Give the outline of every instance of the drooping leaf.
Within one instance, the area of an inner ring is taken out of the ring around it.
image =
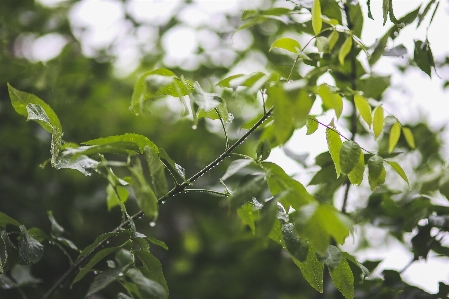
[[[232,194],[230,198],[230,204],[232,209],[238,208],[258,195],[263,185],[264,180],[263,176],[257,175],[259,176],[254,176],[248,179],[241,182],[237,189]]]
[[[334,30],[333,30],[331,34],[328,37],[328,50],[331,52],[337,42],[339,38],[339,34],[338,31]]]
[[[344,65],[344,61],[347,55],[348,55],[352,48],[352,36],[350,35],[349,34],[346,38],[345,42],[344,42],[339,51],[338,58],[341,65]]]
[[[2,267],[3,273],[7,272],[17,261],[19,256],[16,246],[13,244],[9,238],[8,234],[5,230],[1,230],[1,238],[3,242],[4,247],[4,258]]]
[[[342,260],[342,254],[341,250],[337,247],[333,245],[329,245],[327,249],[323,252],[321,253],[317,252],[317,255],[318,261],[323,262],[328,268],[332,269],[338,266]]]
[[[230,177],[237,173],[242,169],[249,165],[254,161],[250,159],[238,159],[231,162],[231,163],[225,173],[222,178],[222,180],[225,180]]]
[[[383,106],[380,106],[376,107],[373,114],[374,114],[373,121],[373,128],[375,139],[377,139],[382,132],[383,131],[384,123],[384,111],[382,107]]]
[[[370,186],[373,191],[377,186],[378,186],[384,183],[385,177],[385,169],[383,163],[384,162],[383,158],[377,155],[375,155],[368,159],[368,177]]]
[[[256,152],[257,159],[262,160],[260,161],[266,160],[269,156],[271,152],[271,147],[270,143],[268,139],[265,139],[259,143],[257,147]]]
[[[390,1],[391,0],[383,0],[382,11],[383,9],[383,24],[384,26],[386,22],[388,18],[389,9]]]
[[[1,212],[0,213],[0,227],[4,229],[5,227],[6,229],[6,225],[10,224],[16,226],[16,227],[20,226],[20,223],[14,219],[5,214]]]
[[[431,77],[431,68],[436,66],[435,65],[433,55],[431,49],[427,40],[423,42],[419,40],[415,40],[414,60],[420,69],[430,77]]]
[[[262,208],[260,211],[260,215],[258,223],[258,232],[260,236],[264,238],[267,237],[270,233],[272,229],[275,222],[278,211],[278,205],[277,207],[278,199],[275,197],[270,200],[264,203]]]
[[[53,216],[52,211],[47,211],[48,216],[51,223],[51,231],[52,235],[57,237],[58,236],[62,235],[63,231],[64,233],[64,228],[59,224],[57,222]]]
[[[110,183],[106,188],[107,197],[106,199],[108,211],[109,211],[114,207],[119,205],[119,201],[120,201],[124,204],[127,200],[129,195],[129,191],[125,188],[121,186],[119,186],[113,187]],[[118,194],[120,196],[117,196],[117,192]]]
[[[362,272],[363,278],[369,277],[371,274],[367,267],[366,267],[355,259],[355,257],[346,252],[342,252],[343,256],[345,259],[350,261],[354,264],[359,267]]]
[[[146,159],[149,168],[150,174],[151,183],[155,194],[158,197],[165,195],[168,191],[167,181],[165,175],[164,169],[165,169],[164,165],[160,159],[157,150],[149,146],[144,146],[144,155]]]
[[[364,172],[365,168],[364,155],[362,151],[360,151],[359,159],[357,164],[356,165],[348,175],[348,177],[351,183],[356,185],[360,185],[361,184],[363,180]]]
[[[145,271],[146,277],[156,282],[162,286],[168,296],[169,289],[163,273],[162,266],[159,260],[148,251],[140,250],[135,252],[135,254],[140,260],[143,264],[147,271]]]
[[[277,48],[285,50],[290,52],[294,54],[298,54],[301,50],[301,46],[299,42],[294,39],[285,37],[284,38],[280,38],[275,41],[271,46],[269,50],[270,52],[273,48]]]
[[[133,157],[133,166],[128,168],[132,174],[133,179],[132,184],[136,197],[139,207],[144,213],[148,217],[153,219],[157,218],[158,212],[158,204],[157,199],[154,193],[149,184],[145,178],[141,164],[141,163],[138,157]]]
[[[338,93],[332,92],[331,91],[330,86],[326,84],[323,84],[318,87],[318,93],[321,98],[322,98],[324,107],[326,109],[334,109],[337,119],[339,118],[342,112],[343,108],[343,102],[342,98]]]
[[[98,245],[108,239],[116,236],[120,234],[128,234],[131,232],[126,230],[121,230],[123,231],[115,232],[110,232],[102,234],[97,237],[93,243],[87,246],[82,250],[77,259],[79,260],[81,257],[86,256],[92,253]]]
[[[400,137],[401,131],[401,124],[400,126],[399,122],[395,122],[391,128],[390,132],[389,141],[389,153],[391,153],[394,149]]]
[[[111,269],[108,269],[104,271],[95,277],[89,288],[89,289],[85,297],[86,298],[100,291],[116,280],[126,269],[120,268],[115,268]]]
[[[341,171],[345,174],[349,174],[359,162],[359,161],[361,150],[359,145],[353,141],[345,141],[342,145],[341,149],[340,150],[340,161]]]
[[[181,178],[185,181],[185,169],[174,161],[175,160],[172,160],[163,148],[159,148],[159,154],[160,158],[165,160],[171,167],[174,170],[178,173]]]
[[[412,132],[409,128],[403,127],[402,128],[402,134],[403,134],[408,145],[413,149],[415,149],[415,144],[414,137]]]
[[[338,133],[332,129],[328,128],[326,128],[326,136],[328,147],[329,152],[334,163],[337,175],[337,179],[339,177],[341,172],[340,159],[340,151],[342,146],[342,142]]]
[[[39,242],[29,235],[28,231],[26,230],[25,226],[21,225],[19,226],[21,233],[20,238],[18,243],[19,255],[18,263],[22,265],[34,264],[38,262],[43,256],[44,250],[43,245],[39,243]]]
[[[81,155],[74,153],[73,154],[66,150],[59,157],[54,166],[57,169],[72,169],[77,170],[87,176],[90,176],[95,168],[99,165],[99,162],[84,155]]]
[[[168,294],[160,284],[153,280],[146,278],[139,270],[135,269],[129,269],[126,274],[137,286],[138,288],[145,297],[151,299],[161,299],[166,298]]]
[[[321,7],[320,0],[313,0],[312,9],[311,11],[312,15],[312,25],[315,35],[317,35],[321,32],[322,24],[321,11]]]
[[[301,262],[294,258],[293,259],[294,263],[299,267],[304,277],[311,286],[319,292],[323,294],[323,276],[324,264],[318,261],[315,250],[309,245],[309,251],[305,262]]]
[[[365,98],[362,95],[358,94],[354,94],[354,100],[355,106],[361,116],[367,124],[370,127],[372,123],[371,108],[369,104]]]
[[[330,275],[335,286],[343,295],[346,299],[350,299],[354,298],[354,277],[351,269],[348,263],[344,257],[341,261],[337,266],[333,268],[329,268]]]
[[[422,22],[429,11],[431,7],[435,2],[437,0],[432,0],[430,1],[429,1],[422,13],[421,12],[418,16],[418,20],[417,27],[418,28]]]
[[[312,116],[309,116],[308,120],[307,118],[307,133],[305,134],[309,135],[313,134],[318,128],[318,122],[316,118]]]
[[[395,171],[408,185],[410,188],[410,185],[407,176],[405,172],[402,168],[397,162],[391,161],[387,161],[385,160]]]
[[[296,259],[301,262],[305,262],[307,258],[307,255],[309,251],[309,244],[305,241],[300,239],[294,230],[293,224],[289,223],[285,223],[287,224],[282,225],[282,235],[287,251]]]

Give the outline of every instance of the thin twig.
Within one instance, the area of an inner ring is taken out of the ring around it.
[[[161,204],[170,198],[185,191],[186,187],[190,185],[203,175],[222,162],[225,158],[229,157],[234,150],[240,145],[264,122],[270,117],[274,108],[270,108],[264,116],[240,138],[213,161],[186,181],[174,187],[165,195],[158,199],[158,203]],[[98,249],[108,242],[113,237],[110,237],[97,244],[97,245],[91,254],[82,257],[78,260],[60,277],[44,295],[41,299],[47,299],[51,297],[55,291],[61,288],[69,277],[90,261],[92,255],[96,253]],[[143,212],[139,211],[128,219],[115,228],[112,232],[117,232],[123,229],[130,224],[133,220],[143,216]]]
[[[184,192],[193,192],[208,193],[222,196],[227,197],[229,196],[229,194],[217,191],[206,189],[184,189]]]

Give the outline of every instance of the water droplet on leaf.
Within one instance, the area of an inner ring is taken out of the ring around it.
[[[156,222],[153,221],[148,224],[152,227],[155,227],[156,223]]]

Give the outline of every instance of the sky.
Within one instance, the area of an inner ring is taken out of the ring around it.
[[[261,2],[256,0],[241,1],[237,0],[195,0],[195,4],[178,16],[187,24],[172,29],[163,37],[162,42],[168,56],[162,63],[168,67],[181,63],[186,70],[197,68],[199,61],[192,58],[199,44],[212,53],[211,58],[226,67],[233,64],[238,51],[251,46],[251,35],[245,29],[223,43],[213,30],[195,29],[205,24],[213,29],[225,25],[223,12],[237,12],[247,9],[258,8]],[[87,30],[75,30],[75,35],[82,41],[84,54],[89,55],[107,45],[116,43],[118,58],[115,64],[116,75],[125,76],[133,71],[139,60],[138,46],[144,47],[149,52],[158,34],[149,26],[141,29],[137,34],[138,40],[127,35],[127,27],[121,21],[124,14],[121,4],[115,1],[105,0],[79,1],[70,12],[73,28],[87,27]],[[424,117],[435,130],[448,124],[449,92],[441,89],[444,79],[449,81],[449,69],[438,69],[440,78],[433,73],[431,79],[417,68],[411,68],[404,74],[399,74],[394,64],[405,64],[408,59],[400,58],[382,57],[373,72],[385,75],[392,74],[392,87],[386,90],[384,108],[392,112],[404,123],[413,123]],[[392,238],[387,238],[387,242],[383,243],[386,232],[374,227],[365,227],[372,239],[375,249],[358,254],[360,259],[383,259],[384,261],[374,275],[379,275],[381,269],[392,269],[401,270],[413,257],[411,252]],[[449,284],[449,258],[430,257],[427,261],[417,261],[403,273],[403,277],[409,282],[433,293],[438,292],[438,280]],[[127,2],[129,11],[138,21],[156,24],[164,23],[170,15],[174,13],[179,4],[180,0],[132,0]],[[435,58],[444,57],[448,50],[447,37],[442,39],[442,33],[446,31],[449,24],[449,1],[441,0],[440,6],[428,33],[428,38]],[[57,56],[67,42],[63,37],[56,35],[48,35],[35,39],[29,37],[30,48],[24,55],[34,61],[47,61]],[[303,129],[297,131],[286,146],[296,154],[311,153],[310,160],[318,153],[326,151],[327,147],[323,129],[308,137]],[[362,38],[366,45],[371,45],[392,26],[391,21],[382,27],[381,0],[371,0],[371,9],[375,20],[366,18]],[[413,57],[414,39],[424,40],[426,35],[426,26],[430,19],[430,12],[420,28],[409,26],[402,30],[391,47],[402,44],[409,50],[405,57]],[[302,182],[308,181],[308,175],[279,149],[274,149],[270,158]],[[252,57],[249,61],[237,65],[233,73],[247,73],[264,70],[263,57]],[[393,0],[395,16],[400,17],[419,6],[424,1],[408,0]],[[348,252],[354,247],[355,239],[350,237],[344,247]],[[38,0],[45,5],[55,5],[63,1],[53,0]],[[446,142],[443,154],[449,159],[449,147]],[[367,13],[366,1],[360,1],[366,17]],[[333,115],[327,115],[321,120],[330,122]],[[352,198],[358,198],[358,191],[353,188]],[[318,102],[311,110],[316,112],[320,110]],[[444,139],[449,141],[449,135],[447,130]],[[447,199],[439,203],[447,204]],[[288,2],[279,2],[285,6]],[[354,209],[358,203],[352,203]],[[357,237],[357,228],[353,236]],[[351,113],[345,109],[344,113]]]

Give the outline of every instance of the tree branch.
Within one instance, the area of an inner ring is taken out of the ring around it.
[[[185,192],[186,187],[190,185],[203,175],[211,170],[225,159],[230,156],[235,149],[240,145],[258,128],[270,117],[274,108],[270,108],[259,121],[232,145],[229,147],[213,161],[206,166],[183,183],[176,186],[165,195],[158,199],[158,203],[162,204],[168,199],[174,196]],[[41,299],[48,299],[59,289],[65,285],[70,276],[76,273],[81,268],[90,261],[91,257],[113,237],[110,237],[100,242],[90,254],[81,258],[72,265],[52,286],[44,295]],[[143,216],[143,212],[139,211],[128,219],[115,228],[112,232],[117,232],[123,229],[130,224],[130,222]]]

